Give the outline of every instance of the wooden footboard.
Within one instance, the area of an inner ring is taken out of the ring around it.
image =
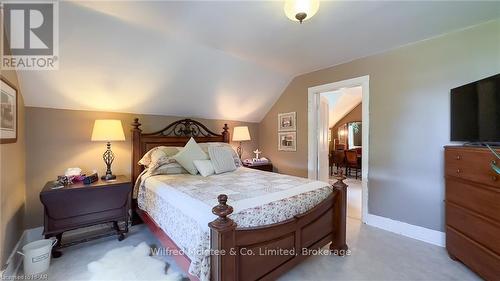
[[[342,177],[333,185],[334,189],[331,195],[318,205],[306,213],[297,216],[287,221],[262,227],[246,228],[238,229],[236,223],[226,216],[231,214],[233,210],[231,206],[227,205],[227,196],[222,194],[218,196],[219,205],[215,206],[212,211],[218,218],[209,224],[211,231],[211,247],[213,254],[211,258],[211,280],[224,281],[241,280],[273,280],[278,276],[285,272],[310,255],[313,250],[318,249],[331,242],[330,249],[335,254],[343,255],[347,249],[346,240],[346,192],[347,185],[342,182]]]

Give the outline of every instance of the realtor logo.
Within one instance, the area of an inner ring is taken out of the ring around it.
[[[52,2],[17,2],[4,2],[2,8],[3,31],[2,38],[2,52],[1,63],[2,69],[35,70],[53,70],[58,68],[58,3],[54,1]]]

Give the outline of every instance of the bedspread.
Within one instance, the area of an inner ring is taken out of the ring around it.
[[[208,223],[217,217],[211,213],[211,208],[218,204],[216,197],[220,194],[228,194],[228,204],[234,207],[234,212],[229,217],[235,221],[238,227],[250,227],[261,226],[281,222],[311,209],[329,196],[332,191],[332,187],[325,183],[302,178],[255,170],[242,167],[233,172],[207,177],[202,177],[198,175],[169,175],[153,176],[143,180],[139,187],[138,198],[139,208],[147,212],[153,219],[185,253],[191,260],[189,273],[195,275],[201,280],[209,280],[210,273],[209,236],[209,230]]]

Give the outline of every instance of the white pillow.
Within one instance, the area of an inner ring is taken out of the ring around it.
[[[213,166],[216,174],[233,171],[237,169],[230,149],[226,147],[213,145],[208,147],[209,156]]]
[[[205,177],[215,174],[214,166],[213,165],[211,161],[212,160],[194,160],[193,163],[194,165],[202,176]]]
[[[192,137],[185,146],[185,147],[175,155],[173,157],[178,163],[192,175],[196,175],[198,172],[197,168],[194,166],[193,161],[196,160],[208,160],[209,158],[207,154],[203,151]]]
[[[147,167],[151,165],[151,162],[153,162],[157,160],[163,156],[169,157],[173,156],[179,152],[180,148],[174,147],[159,146],[151,149],[147,152],[144,155],[138,163],[140,165],[146,166]]]
[[[208,147],[211,146],[219,146],[226,147],[231,150],[231,151],[236,167],[241,167],[242,165],[241,161],[237,153],[234,149],[229,143],[219,142],[211,142],[207,143],[201,143],[199,144],[203,151],[207,153],[208,153]]]

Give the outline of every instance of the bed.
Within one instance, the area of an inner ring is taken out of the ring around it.
[[[136,197],[132,198],[132,224],[144,222],[161,242],[165,248],[169,249],[179,266],[189,274],[190,280],[273,280],[310,255],[307,249],[318,249],[331,242],[329,249],[337,254],[343,254],[347,248],[345,240],[346,214],[346,186],[341,179],[332,186],[306,179],[249,169],[242,167],[233,172],[203,178],[198,175],[162,175],[150,177],[143,181]],[[132,126],[132,174],[134,181],[140,177],[143,167],[137,164],[145,153],[156,146],[184,146],[192,136],[198,143],[222,142],[229,143],[229,129],[226,123],[221,134],[214,133],[201,123],[190,119],[179,120],[156,132],[142,133],[140,121],[136,118]]]

